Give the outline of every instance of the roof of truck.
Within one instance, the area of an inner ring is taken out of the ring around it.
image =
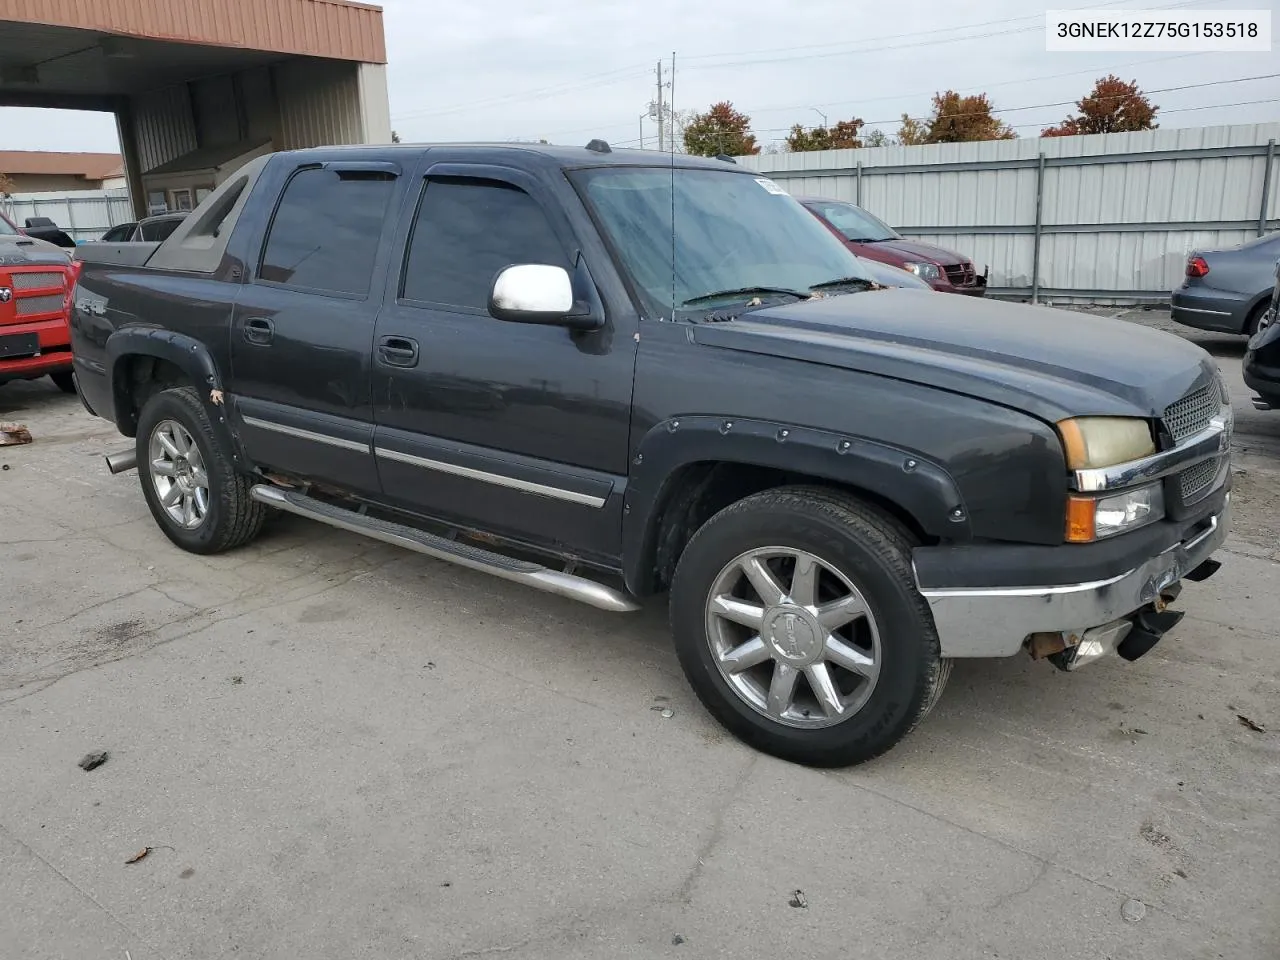
[[[374,145],[366,144],[331,146],[301,149],[290,153],[320,157],[337,153],[354,153],[367,155],[373,151],[385,156],[416,156],[430,149],[474,152],[479,155],[488,154],[496,156],[515,152],[533,154],[565,168],[614,165],[627,166],[662,166],[673,165],[679,168],[695,168],[725,170],[747,173],[754,173],[727,160],[639,149],[611,149],[607,152],[575,146],[512,142],[473,142],[451,143],[435,143]]]

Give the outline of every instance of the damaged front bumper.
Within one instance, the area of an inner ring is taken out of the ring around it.
[[[1219,564],[1209,558],[1224,543],[1230,524],[1230,497],[1228,493],[1221,510],[1191,536],[1127,572],[1102,580],[1053,586],[920,589],[930,607],[940,639],[942,656],[961,658],[1010,656],[1027,647],[1034,656],[1047,656],[1064,669],[1075,669],[1114,651],[1129,660],[1146,653],[1182,616],[1165,608],[1178,594],[1181,579],[1202,580],[1215,573]]]

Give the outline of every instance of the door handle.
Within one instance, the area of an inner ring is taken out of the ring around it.
[[[243,337],[247,342],[260,345],[268,345],[272,342],[274,331],[274,326],[272,321],[266,318],[250,317],[245,320],[243,330]]]
[[[410,338],[399,336],[385,336],[379,339],[378,348],[379,358],[385,365],[401,367],[415,367],[418,361],[419,351],[418,343]]]

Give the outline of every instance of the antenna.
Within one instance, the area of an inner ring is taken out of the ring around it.
[[[672,121],[669,134],[671,195],[671,229],[672,251],[672,321],[675,319],[677,290],[676,265],[676,202],[674,176],[675,166],[675,119],[676,115],[674,94],[675,86],[675,53],[673,50],[671,61],[671,83],[670,105]]]

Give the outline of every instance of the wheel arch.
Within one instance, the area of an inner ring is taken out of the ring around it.
[[[624,575],[628,589],[640,596],[665,588],[682,551],[698,527],[725,506],[765,489],[793,485],[822,485],[844,490],[889,514],[923,542],[971,539],[968,512],[955,481],[943,466],[916,453],[886,443],[772,422],[701,417],[673,418],[657,425],[645,435],[633,460],[623,519]]]

